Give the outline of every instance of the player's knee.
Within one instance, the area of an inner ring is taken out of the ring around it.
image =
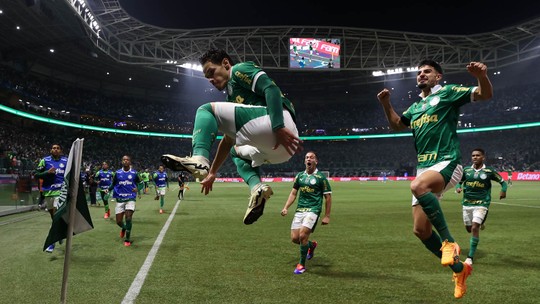
[[[429,191],[428,187],[423,183],[419,181],[415,180],[411,182],[410,187],[412,194],[417,198],[422,195]]]
[[[423,227],[414,227],[413,230],[413,234],[418,238],[421,240],[425,240],[429,238],[431,236],[432,232],[431,230],[426,229]]]
[[[291,242],[295,244],[300,244],[300,236],[297,234],[291,234]]]

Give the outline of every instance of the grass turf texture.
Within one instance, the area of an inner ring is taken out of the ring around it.
[[[427,251],[412,232],[409,182],[388,182],[333,182],[333,205],[330,226],[318,225],[312,238],[319,242],[315,257],[306,263],[307,271],[301,275],[294,275],[293,270],[299,259],[299,247],[290,242],[290,227],[294,205],[287,217],[281,217],[280,212],[292,187],[292,183],[272,183],[275,194],[269,201],[261,218],[252,225],[245,226],[241,221],[248,203],[249,193],[246,184],[215,184],[213,192],[207,197],[199,193],[200,187],[193,182],[176,212],[135,303],[428,303],[455,303],[451,269],[440,266],[440,261]],[[499,204],[498,195],[499,185],[493,186],[494,200],[476,254],[473,274],[467,281],[469,290],[460,303],[540,303],[540,259],[538,225],[540,214],[538,184],[533,182],[515,182],[508,190],[508,197]],[[172,186],[166,197],[165,214],[159,214],[159,201],[154,201],[151,193],[138,200],[133,222],[132,247],[124,247],[112,214],[110,219],[103,219],[104,207],[89,207],[96,229],[74,236],[67,296],[67,303],[121,303],[176,203],[177,188]],[[58,246],[52,254],[43,253],[42,247],[50,226],[50,217],[43,211],[0,217],[0,303],[59,303],[66,244]],[[466,258],[470,236],[463,227],[459,194],[449,191],[444,196],[442,206],[452,233],[462,248],[462,261]]]

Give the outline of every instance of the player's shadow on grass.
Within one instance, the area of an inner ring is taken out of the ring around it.
[[[360,268],[359,271],[350,271],[351,269],[347,271],[339,271],[338,269],[334,269],[332,263],[327,259],[323,257],[315,257],[311,260],[307,260],[305,265],[306,269],[305,274],[308,274],[327,277],[342,278],[351,278],[355,279],[360,278],[367,278],[372,277],[365,272],[362,272]],[[293,264],[298,263],[298,259],[291,259],[289,264]]]

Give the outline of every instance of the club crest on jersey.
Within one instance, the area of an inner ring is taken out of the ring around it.
[[[66,166],[62,163],[60,163],[59,166],[60,167],[62,168]]]
[[[312,185],[316,184],[316,180],[317,179],[313,178],[311,179],[310,180],[310,184]]]
[[[432,106],[436,106],[440,101],[440,97],[438,96],[434,96],[429,102],[430,105]]]
[[[227,85],[227,93],[229,96],[232,95],[233,89],[231,84],[229,82]]]
[[[488,176],[484,173],[483,172],[480,176],[481,179],[486,179],[487,177]]]
[[[237,97],[236,95],[235,102],[238,103],[243,104],[245,99],[239,95]]]

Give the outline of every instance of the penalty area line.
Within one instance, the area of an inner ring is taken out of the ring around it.
[[[151,267],[163,240],[164,237],[180,204],[180,199],[176,204],[167,221],[160,232],[146,259],[140,269],[121,303],[124,304],[133,304],[137,298],[143,285],[147,275]]]

